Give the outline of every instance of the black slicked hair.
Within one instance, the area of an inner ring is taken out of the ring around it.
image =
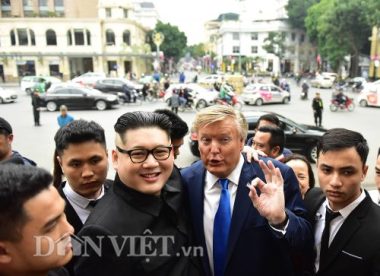
[[[70,144],[77,144],[86,142],[93,141],[102,145],[106,150],[106,141],[104,129],[97,123],[93,121],[88,121],[82,119],[78,120],[74,120],[57,131],[54,137],[55,142],[54,163],[54,169],[53,173],[54,177],[54,186],[57,187],[61,184],[63,172],[59,163],[56,157],[62,155],[64,150],[68,148]]]
[[[169,117],[169,121],[170,120],[172,124],[171,133],[171,138],[172,140],[177,139],[182,139],[188,133],[189,129],[185,121],[181,119],[178,115],[170,110],[166,109],[158,109],[153,112],[160,114],[163,114]]]
[[[277,146],[281,147],[279,153],[282,153],[285,145],[286,140],[284,131],[280,128],[276,126],[272,126],[266,125],[268,126],[263,126],[258,129],[257,131],[263,132],[266,133],[270,133],[271,135],[269,142],[269,145],[271,149],[272,149]]]
[[[138,111],[136,112],[129,112],[124,114],[119,117],[114,127],[115,132],[118,133],[121,139],[124,144],[126,143],[124,134],[128,130],[137,129],[145,127],[157,127],[161,129],[166,132],[169,139],[171,136],[171,132],[172,124],[167,116],[162,114],[151,112]]]
[[[369,148],[366,139],[358,132],[342,128],[334,128],[328,130],[321,138],[317,145],[317,151],[318,157],[321,152],[325,153],[329,151],[334,151],[341,150],[349,148],[354,147],[361,159],[364,166],[368,156]]]
[[[24,209],[25,202],[34,197],[42,191],[50,186],[52,182],[52,177],[50,173],[44,169],[33,166],[27,166],[15,164],[4,164],[0,166],[0,241],[18,241],[22,239],[21,232],[22,228],[27,221],[28,217]]]

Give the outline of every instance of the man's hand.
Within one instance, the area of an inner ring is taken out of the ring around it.
[[[265,217],[272,226],[282,224],[286,220],[285,205],[284,193],[283,188],[284,182],[281,173],[279,169],[274,167],[273,163],[270,161],[268,161],[268,166],[264,161],[260,160],[259,164],[263,171],[265,176],[266,184],[260,178],[256,178],[249,184],[246,186],[250,189],[249,196],[250,197],[254,207],[257,209],[261,216]],[[257,193],[256,188],[260,190],[261,194],[259,196]]]
[[[251,163],[251,161],[255,161],[258,162],[259,160],[259,156],[268,156],[265,153],[259,150],[256,150],[252,147],[248,146],[244,146],[242,152],[246,153],[247,159],[248,162]]]

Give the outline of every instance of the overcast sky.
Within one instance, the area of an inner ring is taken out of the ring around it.
[[[186,34],[188,41],[188,45],[199,43],[204,41],[204,23],[209,20],[216,19],[220,13],[236,11],[237,4],[237,0],[163,0],[153,0],[162,22],[178,26],[180,30]]]

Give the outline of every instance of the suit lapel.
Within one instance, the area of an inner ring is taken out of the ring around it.
[[[203,215],[204,207],[204,191],[205,175],[206,171],[204,167],[202,162],[199,162],[199,167],[194,168],[191,176],[189,177],[187,185],[189,196],[191,200],[191,210],[193,225],[197,241],[200,241],[200,246],[204,247],[204,255],[202,258],[202,264],[207,275],[211,275],[211,273],[207,251],[204,233]],[[202,173],[195,173],[200,172]]]
[[[69,201],[63,191],[64,186],[68,183],[64,182],[63,182],[58,189],[58,191],[61,196],[65,201],[66,202],[65,209],[65,213],[68,221],[74,228],[74,234],[80,233],[79,232],[83,226],[83,224],[81,220]]]
[[[364,217],[371,203],[371,199],[366,194],[366,197],[352,212],[346,219],[334,238],[329,248],[328,253],[325,264],[320,268],[320,272],[321,271],[328,267],[330,263],[334,261],[335,258],[339,255],[343,248],[350,240],[352,236],[358,229],[361,225],[360,219]]]
[[[243,167],[239,181],[238,186],[237,192],[235,200],[231,223],[231,227],[229,236],[227,257],[226,266],[227,266],[229,259],[230,259],[239,236],[249,211],[252,207],[252,203],[248,195],[249,191],[246,186],[253,178],[257,176],[253,165],[245,162]]]

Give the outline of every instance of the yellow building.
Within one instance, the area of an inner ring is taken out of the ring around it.
[[[146,36],[148,28],[139,23],[134,14],[134,4],[130,1],[120,0],[116,1],[110,0],[2,0],[0,4],[0,72],[4,74],[6,81],[15,81],[25,75],[44,75],[61,76],[65,81],[76,75],[90,71],[103,72],[109,75],[122,77],[131,72],[139,75],[150,71],[153,60],[150,48],[146,41]]]

